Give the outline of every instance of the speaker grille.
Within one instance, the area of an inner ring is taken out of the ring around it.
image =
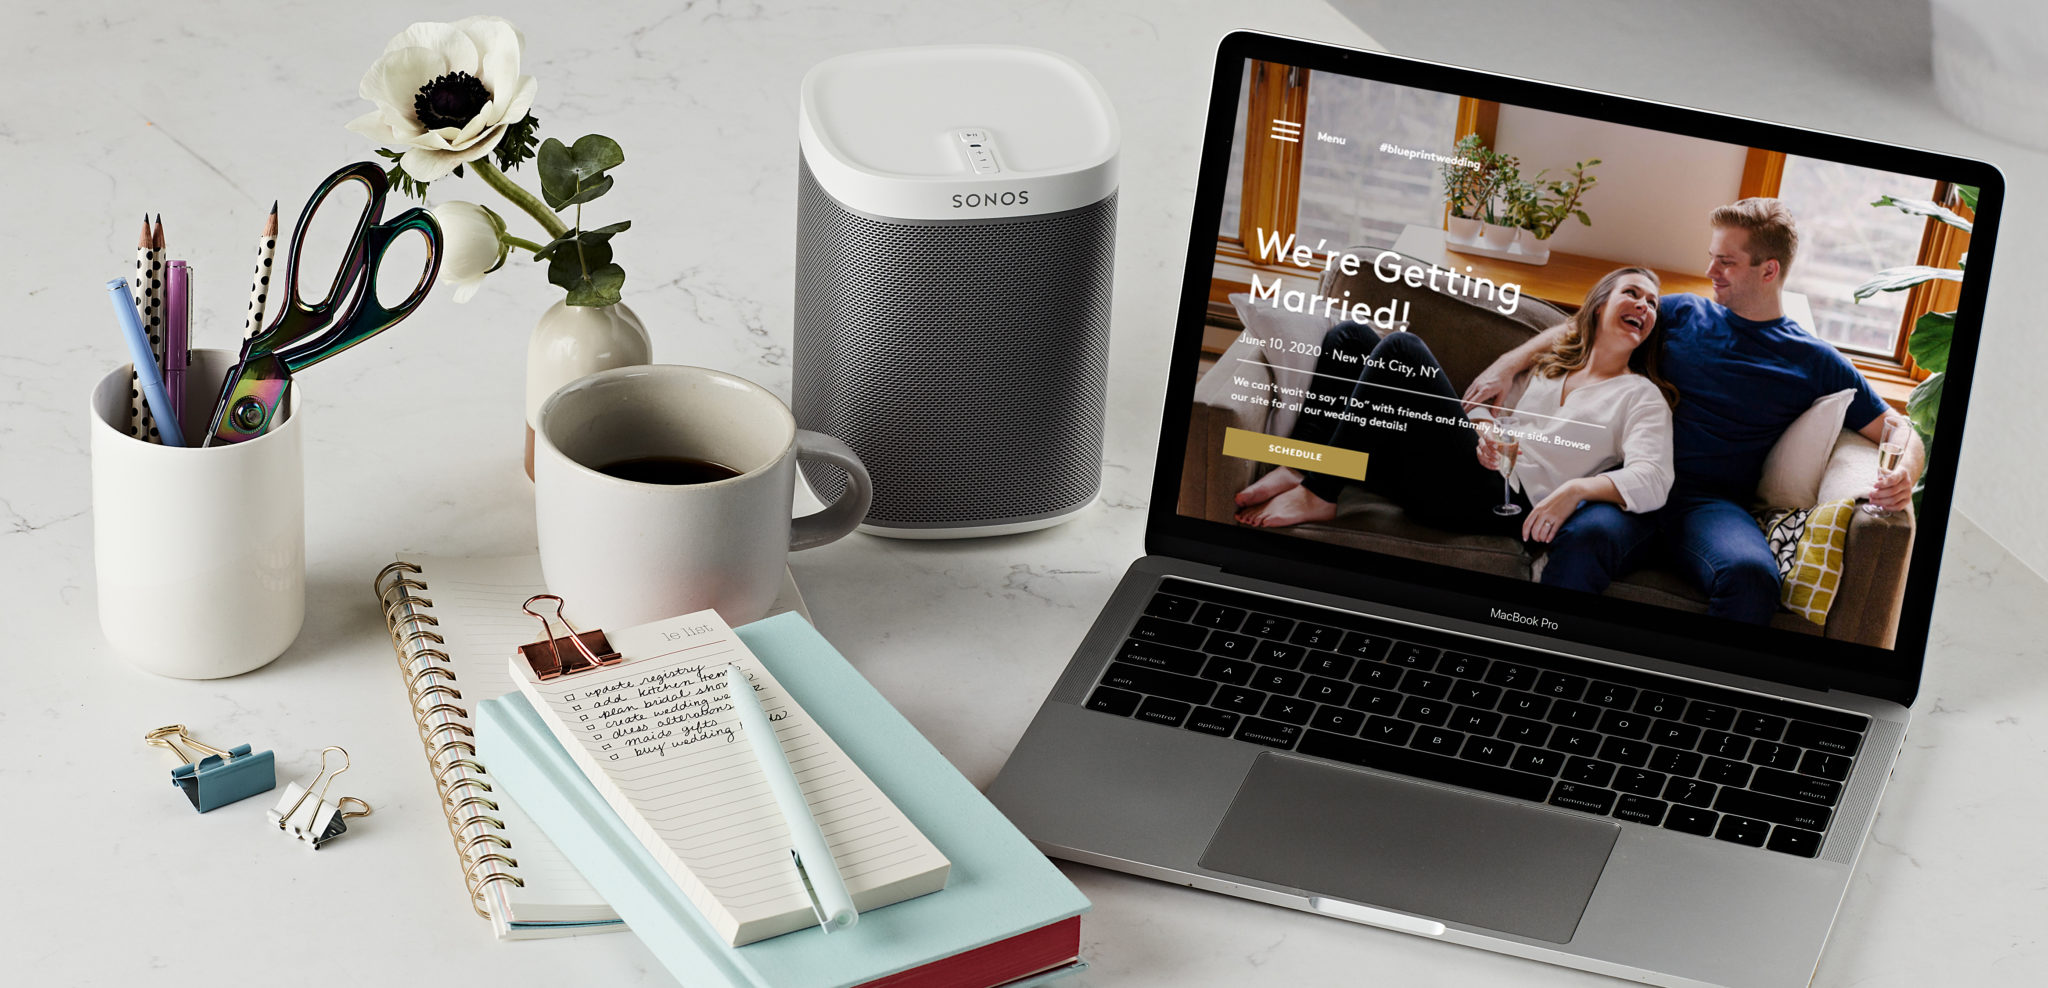
[[[893,222],[848,211],[822,189],[800,158],[792,407],[800,427],[839,437],[858,452],[874,480],[875,494],[867,522],[886,527],[970,527],[1046,517],[1079,507],[1094,498],[1100,483],[1116,196],[1065,213],[1000,220],[928,223]],[[805,477],[829,501],[845,489],[845,473],[827,465],[804,464]]]

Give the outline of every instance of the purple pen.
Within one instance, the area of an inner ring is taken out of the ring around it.
[[[164,373],[167,396],[175,414],[182,417],[185,394],[185,376],[190,360],[190,268],[185,260],[171,260],[168,265],[166,304],[166,323]]]

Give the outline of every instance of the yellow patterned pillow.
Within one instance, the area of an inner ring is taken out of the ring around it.
[[[1773,552],[1781,578],[1781,603],[1786,609],[1823,628],[1840,584],[1846,539],[1855,508],[1853,498],[1821,503],[1809,509],[1769,509],[1756,516]]]

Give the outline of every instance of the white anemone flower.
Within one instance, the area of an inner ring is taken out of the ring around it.
[[[527,117],[538,86],[535,78],[519,74],[524,38],[510,22],[498,17],[474,16],[451,23],[423,22],[414,24],[390,40],[383,55],[364,73],[358,93],[378,108],[350,122],[347,127],[383,145],[406,148],[401,160],[405,172],[422,183],[438,179],[458,166],[488,155],[502,140],[508,127]]]
[[[462,201],[451,201],[434,206],[430,211],[441,228],[443,255],[438,279],[453,286],[453,302],[465,303],[480,289],[486,275],[502,266],[507,255],[508,245],[500,238],[505,229],[503,219],[486,207]]]

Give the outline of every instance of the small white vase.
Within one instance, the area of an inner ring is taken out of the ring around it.
[[[1451,216],[1447,218],[1447,237],[1454,243],[1472,244],[1476,242],[1479,233],[1480,221],[1475,218]]]
[[[1504,224],[1481,222],[1478,243],[1487,248],[1497,250],[1506,250],[1512,246],[1521,232],[1520,228]]]
[[[541,404],[560,387],[600,370],[651,363],[651,341],[637,315],[623,302],[601,307],[571,306],[559,300],[543,313],[530,338],[526,365],[524,466],[529,479],[533,478],[535,429]]]

